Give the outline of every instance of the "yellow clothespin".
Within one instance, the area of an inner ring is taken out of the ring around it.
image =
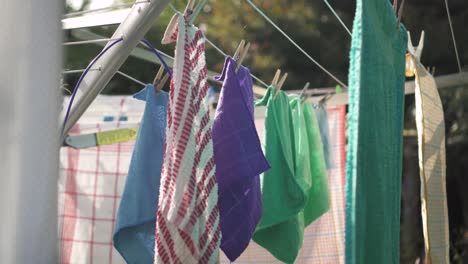
[[[425,34],[424,31],[422,31],[419,42],[417,47],[413,46],[410,33],[408,30],[408,52],[406,55],[406,60],[405,75],[408,77],[413,77],[415,73],[416,67],[416,65],[420,63],[420,60],[424,46],[424,38]]]

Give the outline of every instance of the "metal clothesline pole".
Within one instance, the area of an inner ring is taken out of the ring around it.
[[[97,63],[102,66],[102,71],[90,71],[84,78],[76,93],[74,104],[72,106],[69,117],[64,127],[62,138],[64,137],[85,111],[96,97],[104,88],[145,34],[153,24],[155,19],[159,16],[166,7],[170,0],[151,0],[153,1],[138,4],[133,6],[128,16],[119,26],[111,38],[113,39],[124,38],[121,42],[116,45],[102,56]],[[61,113],[65,117],[65,111]]]

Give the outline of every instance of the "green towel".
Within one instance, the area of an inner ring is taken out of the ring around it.
[[[312,181],[312,186],[309,191],[309,198],[304,210],[305,218],[305,225],[306,227],[330,209],[330,193],[328,183],[328,174],[324,150],[320,132],[320,127],[316,115],[316,113],[310,103],[304,103],[302,106],[302,110],[304,114],[309,150],[309,158]]]
[[[312,109],[307,108],[301,104],[298,97],[289,97],[281,90],[274,99],[274,88],[269,88],[264,98],[257,103],[257,105],[267,105],[265,124],[265,154],[272,168],[261,176],[263,213],[259,224],[253,237],[254,241],[266,249],[279,260],[288,263],[293,263],[302,245],[304,228],[329,208],[329,196],[320,197],[323,193],[328,194],[328,185],[325,190],[316,190],[323,186],[323,177],[326,182],[326,173],[324,157],[317,122],[311,114]],[[314,180],[312,173],[317,173],[317,188],[313,188]],[[320,153],[315,153],[316,149],[320,149]],[[315,139],[309,141],[310,136]],[[313,120],[310,125],[308,120]]]
[[[348,152],[347,157],[346,186],[346,264],[389,263],[399,263],[400,202],[402,163],[402,143],[404,108],[405,53],[407,44],[406,29],[402,26],[396,27],[396,17],[392,7],[388,0],[376,0],[370,1],[358,0],[354,23],[350,59],[349,83]]]

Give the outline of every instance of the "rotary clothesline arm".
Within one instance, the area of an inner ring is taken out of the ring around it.
[[[119,26],[110,39],[123,38],[123,40],[105,53],[102,56],[97,63],[101,67],[102,71],[90,71],[84,78],[76,93],[76,97],[71,109],[69,117],[64,126],[62,137],[64,137],[77,121],[97,96],[107,84],[153,24],[154,20],[159,16],[169,3],[169,0],[153,0],[146,3],[140,3],[133,6],[127,17]],[[65,111],[61,113],[65,116]]]

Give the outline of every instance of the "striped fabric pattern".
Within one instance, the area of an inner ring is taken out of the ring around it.
[[[163,39],[164,44],[176,41],[174,73],[171,83],[168,111],[168,123],[166,133],[166,142],[161,181],[156,230],[155,263],[217,263],[221,238],[219,220],[219,211],[217,205],[218,196],[211,130],[212,124],[210,117],[207,93],[210,87],[207,81],[207,71],[204,53],[205,49],[203,33],[195,27],[187,25],[187,19],[180,12],[172,17]]]

